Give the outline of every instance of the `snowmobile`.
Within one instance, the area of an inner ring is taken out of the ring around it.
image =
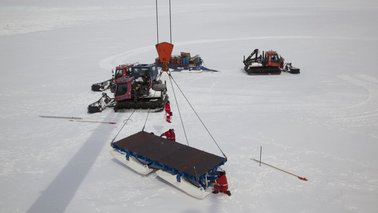
[[[153,64],[134,64],[127,66],[127,69],[116,69],[115,76],[112,81],[113,87],[114,98],[110,97],[104,92],[99,100],[93,103],[88,106],[88,113],[94,113],[103,111],[106,107],[113,107],[115,112],[121,109],[156,109],[161,110],[168,99],[166,85],[165,83],[158,79],[158,72],[157,67]]]
[[[264,50],[260,55],[258,49],[255,49],[246,59],[244,55],[243,61],[244,65],[244,69],[247,73],[251,75],[264,74],[281,74],[282,71],[287,72],[294,74],[296,74],[300,73],[300,69],[295,67],[293,67],[291,63],[286,63],[285,65],[284,58],[280,56],[277,52],[272,50],[264,52]]]
[[[210,69],[202,65],[204,63],[203,62],[202,58],[198,55],[191,57],[191,54],[186,52],[181,52],[181,54],[179,55],[175,55],[171,56],[168,66],[174,71],[208,71],[217,72],[217,70]],[[155,59],[155,63],[158,67],[162,67],[162,62],[161,62],[159,57]]]

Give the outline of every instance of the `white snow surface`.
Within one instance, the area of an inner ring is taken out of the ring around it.
[[[155,1],[85,0],[1,0],[0,5],[0,196],[0,212],[233,212],[378,212],[378,80],[377,65],[378,33],[378,2],[374,0],[244,0],[172,1],[174,54],[184,51],[202,55],[207,67],[221,71],[216,73],[172,73],[175,79],[187,96],[228,158],[223,168],[227,171],[232,196],[210,194],[204,201],[192,198],[159,179],[155,174],[143,177],[116,162],[109,152],[109,144],[131,112],[115,113],[110,109],[98,114],[87,114],[87,105],[97,100],[102,94],[89,91],[91,84],[110,78],[112,68],[121,63],[152,63],[156,55]],[[300,75],[293,75],[286,73],[276,76],[248,76],[243,70],[242,58],[256,48],[263,50],[276,50],[289,62],[302,69]],[[191,146],[219,155],[221,154],[182,97],[177,96]],[[178,142],[186,143],[176,106],[172,100],[173,124],[166,124],[162,112],[150,114],[145,130],[159,134],[169,128],[175,128]],[[137,110],[116,139],[121,139],[142,129],[147,113]],[[159,1],[160,41],[168,41],[168,1]],[[61,119],[40,118],[39,115],[80,116],[87,120],[114,121],[116,125],[77,122]],[[263,161],[307,178],[306,182],[250,160],[259,157],[259,146],[263,147]],[[168,86],[170,96],[173,101],[172,89]]]

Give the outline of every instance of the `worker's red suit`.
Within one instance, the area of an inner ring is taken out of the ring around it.
[[[166,138],[167,139],[172,141],[175,142],[175,132],[173,130],[169,130],[167,131],[162,134],[161,135],[161,136],[165,136]]]
[[[228,184],[226,175],[222,175],[220,176],[215,180],[214,187],[214,192],[216,193],[220,192],[225,193],[227,194],[228,188]]]
[[[166,121],[169,123],[171,123],[171,116],[172,114],[170,104],[169,102],[165,103],[164,108],[164,109],[166,113]]]

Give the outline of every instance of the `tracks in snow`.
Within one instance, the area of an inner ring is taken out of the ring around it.
[[[330,121],[336,123],[345,127],[378,127],[378,79],[372,76],[365,75],[361,74],[362,75],[343,75],[338,77],[346,83],[354,87],[359,89],[359,91],[365,91],[365,94],[362,94],[356,90],[357,94],[365,96],[363,100],[355,104],[349,105],[348,106],[330,109],[327,113],[330,117]]]

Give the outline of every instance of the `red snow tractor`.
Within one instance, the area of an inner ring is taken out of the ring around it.
[[[133,64],[121,64],[123,65],[119,65],[114,69],[116,70],[112,70],[112,78],[108,80],[102,82],[96,83],[91,86],[92,91],[104,91],[110,88],[112,93],[114,93],[115,85],[115,80],[127,75],[127,71],[131,66],[132,68]]]
[[[264,52],[264,50],[260,55],[258,49],[255,49],[246,59],[244,55],[244,57],[243,62],[245,66],[244,69],[247,73],[251,75],[262,74],[281,74],[281,71],[288,72],[293,74],[297,74],[300,73],[300,69],[292,66],[291,63],[284,63],[284,58],[280,56],[277,52],[272,50]]]
[[[158,79],[158,72],[157,67],[153,64],[134,64],[132,65],[123,65],[117,66],[114,75],[109,84],[111,84],[111,92],[114,93],[114,98],[111,98],[104,92],[99,100],[93,103],[88,106],[88,113],[93,113],[100,112],[108,107],[114,107],[114,111],[118,111],[120,109],[162,109],[165,103],[168,99],[166,85],[165,83]],[[102,91],[101,89],[96,91]],[[92,89],[93,91],[93,84]]]

